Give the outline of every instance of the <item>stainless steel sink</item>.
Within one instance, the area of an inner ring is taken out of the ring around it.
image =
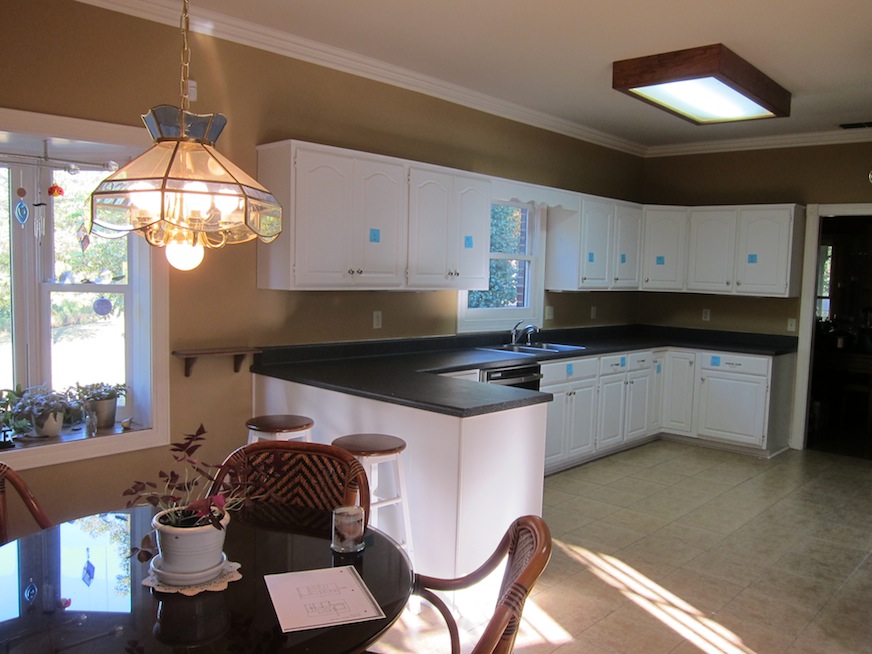
[[[584,350],[585,346],[570,345],[547,343],[534,343],[532,344],[507,344],[483,348],[493,350],[518,352],[523,353],[539,354],[551,352],[553,353]]]

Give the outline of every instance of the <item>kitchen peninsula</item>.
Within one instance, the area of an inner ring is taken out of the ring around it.
[[[451,577],[467,573],[480,564],[494,548],[509,523],[521,514],[541,514],[546,442],[546,422],[552,394],[473,381],[478,378],[478,371],[533,360],[546,364],[567,359],[669,347],[694,348],[779,357],[795,353],[796,339],[787,337],[636,326],[556,330],[542,333],[544,341],[580,345],[582,350],[534,355],[489,349],[508,340],[504,333],[387,341],[261,348],[252,367],[255,413],[299,413],[314,418],[313,440],[328,443],[345,433],[384,432],[402,437],[409,445],[404,451],[416,570],[426,574]],[[385,524],[388,533],[397,533],[391,525]]]

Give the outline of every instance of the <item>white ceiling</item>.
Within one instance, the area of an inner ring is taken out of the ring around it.
[[[733,0],[726,1],[672,0],[431,0],[189,0],[192,29],[392,83],[629,152],[649,156],[675,153],[872,140],[872,129],[841,130],[839,123],[872,122],[872,3],[868,0]],[[616,60],[675,50],[721,42],[793,93],[791,117],[732,124],[696,126],[611,89],[611,63]],[[78,0],[82,2],[178,26],[182,0]],[[191,75],[195,80],[198,52],[192,53]]]

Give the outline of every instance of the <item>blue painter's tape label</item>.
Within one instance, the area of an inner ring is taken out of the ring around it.
[[[620,263],[622,264],[626,264],[627,262],[627,257],[626,253],[621,253],[620,256]]]
[[[593,263],[595,260],[595,256],[594,252],[588,252],[588,261],[589,263]]]
[[[657,255],[655,259],[655,265],[660,266],[666,265],[665,264],[665,256],[661,255]]]
[[[755,253],[749,253],[747,259],[748,264],[757,264],[758,262],[758,255]]]
[[[721,357],[716,355],[712,355],[714,356],[711,356],[711,361],[710,365],[714,367],[719,367],[721,364]]]
[[[374,228],[369,229],[369,241],[372,243],[380,243],[380,229]]]
[[[655,373],[657,374],[661,374],[662,370],[662,364],[658,362],[655,368]]]
[[[566,373],[567,377],[571,377],[574,373],[574,366],[572,363],[568,363],[567,365],[566,363]]]
[[[621,367],[626,367],[627,363],[627,359],[626,356],[621,356],[620,361]]]
[[[475,248],[474,247],[474,243],[473,236],[469,235],[468,235],[464,237],[464,248],[469,249]]]

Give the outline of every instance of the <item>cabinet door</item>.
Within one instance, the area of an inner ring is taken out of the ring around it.
[[[717,293],[732,293],[733,289],[737,218],[737,211],[733,208],[708,208],[691,210],[689,218],[689,235],[690,239],[687,280],[687,289]]]
[[[296,152],[294,173],[296,177],[294,204],[295,221],[294,268],[294,281],[297,286],[331,286],[350,284],[349,270],[351,258],[350,238],[354,185],[353,180],[354,162],[353,158],[336,154],[299,148]]]
[[[405,275],[407,239],[406,234],[406,188],[405,169],[403,164],[357,159],[355,163],[354,180],[354,213],[352,233],[351,279],[356,284],[371,287],[395,287],[403,284]]]
[[[455,220],[449,231],[449,251],[448,256],[449,266],[454,274],[449,276],[452,287],[467,290],[487,290],[489,285],[490,226],[491,200],[490,181],[481,178],[456,175],[453,181],[455,209],[453,213]]]
[[[661,428],[662,418],[664,375],[665,353],[658,351],[653,354],[652,363],[652,386],[649,401],[649,433],[656,433]]]
[[[646,436],[649,432],[649,419],[650,397],[653,392],[653,386],[654,368],[627,372],[625,429],[624,442],[635,440]]]
[[[787,296],[790,263],[793,214],[791,209],[779,207],[771,208],[741,208],[739,215],[738,242],[736,258],[736,281],[738,293],[756,295]]]
[[[599,381],[598,426],[595,450],[599,451],[623,443],[624,425],[624,406],[625,398],[626,374],[602,376]]]
[[[449,234],[449,223],[457,224],[451,219],[453,180],[451,175],[444,172],[412,167],[410,171],[409,188],[409,261],[408,282],[410,286],[441,288],[448,286],[449,272],[447,259],[449,248],[449,241],[453,242],[453,234]]]
[[[547,416],[545,446],[545,474],[559,470],[566,458],[566,446],[567,416],[570,412],[568,406],[569,401],[568,390],[561,390],[542,387],[543,392],[549,392],[553,395],[553,399],[547,406]]]
[[[693,435],[693,413],[695,370],[695,354],[691,352],[667,352],[663,390],[664,396],[663,410],[661,422],[662,429],[669,432],[687,435]]]
[[[594,451],[594,447],[597,424],[597,383],[595,378],[574,384],[569,393],[569,414],[566,424],[566,454],[569,459],[579,461]]]
[[[612,266],[613,274],[611,288],[640,288],[640,252],[642,236],[642,211],[640,207],[617,204],[615,211],[614,245],[612,252]]]
[[[585,198],[582,207],[582,227],[581,260],[579,284],[579,288],[608,288],[611,283],[611,268],[610,264],[611,244],[611,236],[613,228],[615,207],[614,203]]]
[[[643,272],[642,287],[648,289],[681,290],[684,286],[687,233],[687,212],[685,208],[659,207],[646,207],[644,215]]]
[[[736,443],[762,447],[764,443],[768,401],[768,381],[766,376],[731,373],[724,371],[703,371],[698,388],[698,435],[702,437],[711,437]]]

